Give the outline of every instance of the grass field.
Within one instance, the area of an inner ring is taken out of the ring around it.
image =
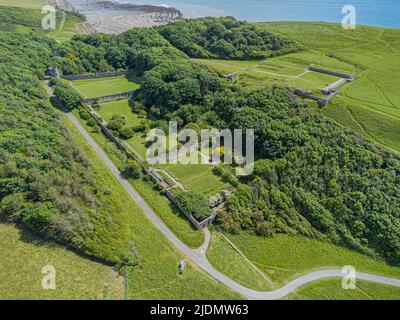
[[[320,95],[320,90],[328,84],[336,81],[340,78],[313,72],[307,72],[308,68],[312,66],[353,74],[356,70],[355,66],[321,53],[306,50],[303,51],[263,60],[238,61],[236,60],[208,60],[194,59],[200,63],[205,64],[225,74],[234,72],[238,72],[242,74],[242,82],[250,81],[260,86],[269,86],[275,83],[289,86],[293,88],[304,90],[311,90],[313,94]]]
[[[40,9],[48,2],[45,0],[0,0],[0,6],[9,6],[25,8],[32,9]]]
[[[327,69],[356,75],[356,80],[339,88],[340,96],[332,100],[331,104],[323,109],[324,113],[343,125],[351,127],[371,139],[393,150],[400,151],[398,135],[398,126],[400,118],[400,96],[398,70],[400,70],[400,30],[358,26],[356,30],[343,30],[340,25],[324,23],[286,22],[257,23],[260,27],[297,41],[304,47],[304,51],[264,60],[241,61],[219,60],[195,60],[200,63],[205,64],[225,74],[236,72],[242,73],[240,82],[245,86],[248,82],[264,87],[276,83],[305,90],[311,90],[313,94],[320,95],[319,90],[323,88],[326,84],[334,82],[337,78],[311,72],[303,73],[310,65]],[[341,111],[331,110],[337,106]]]
[[[141,117],[137,114],[132,112],[131,108],[129,105],[129,100],[120,100],[118,101],[110,102],[101,104],[101,108],[98,113],[106,122],[110,121],[113,115],[118,114],[122,114],[125,118],[127,126],[135,126],[140,125],[144,117]]]
[[[139,84],[133,81],[133,79],[129,76],[119,76],[115,77],[83,80],[71,81],[70,84],[78,90],[84,97],[89,98],[95,98],[103,96],[115,94],[134,90],[139,88]]]
[[[274,283],[278,287],[303,274],[320,269],[333,268],[341,268],[346,265],[351,265],[355,267],[357,271],[400,278],[400,267],[392,266],[381,260],[378,260],[348,249],[320,241],[306,238],[283,235],[272,238],[264,238],[244,232],[236,235],[227,234],[228,238],[244,253],[247,258],[251,261],[271,279]]]
[[[343,290],[341,283],[341,279],[325,279],[307,285],[301,288],[294,293],[286,297],[286,299],[293,300],[400,300],[400,288],[384,285],[363,281],[356,281],[356,290]]]
[[[269,282],[244,258],[225,240],[219,232],[213,232],[209,248],[207,252],[207,258],[214,267],[221,272],[229,276],[230,278],[243,285],[250,288],[261,291],[267,291],[273,288],[270,282]]]
[[[152,224],[143,212],[131,198],[82,137],[67,119],[63,119],[74,135],[75,142],[81,146],[93,165],[99,190],[104,190],[105,195],[108,199],[110,220],[107,216],[96,218],[100,221],[108,220],[108,229],[101,225],[94,225],[94,229],[100,229],[96,237],[92,239],[94,247],[102,244],[102,249],[116,254],[127,245],[126,241],[132,240],[138,250],[142,266],[129,271],[129,299],[237,299],[241,297],[221,284],[214,280],[190,263],[184,275],[178,275],[178,266],[183,257]],[[105,139],[100,133],[95,139]],[[101,142],[99,146],[105,146]]]
[[[209,197],[214,195],[223,189],[230,188],[229,184],[223,182],[220,177],[213,174],[212,170],[212,166],[200,164],[190,164],[186,165],[182,164],[167,164],[157,166],[170,172],[176,178],[189,190],[197,192],[204,195],[204,196]]]
[[[297,41],[307,48],[311,52],[321,55],[328,55],[350,65],[356,66],[357,77],[354,82],[339,89],[341,96],[333,100],[334,104],[324,108],[323,112],[341,124],[355,128],[367,133],[366,136],[392,149],[400,151],[398,132],[400,116],[400,98],[398,70],[400,70],[400,30],[358,26],[356,30],[348,31],[343,30],[340,25],[321,23],[276,22],[271,23],[262,23],[257,25]],[[339,108],[346,113],[336,112],[331,109],[340,104]],[[339,70],[340,66],[334,68]]]
[[[0,222],[0,259],[2,268],[0,274],[0,299],[124,299],[124,280],[112,268],[80,256],[53,242],[44,240],[28,231],[19,229],[13,225]],[[41,284],[44,276],[41,272],[43,267],[49,265],[54,266],[56,271],[56,290],[44,290]]]
[[[12,16],[16,22],[6,23],[7,27],[6,28],[7,31],[16,31],[20,33],[30,33],[48,36],[55,39],[60,42],[70,40],[73,36],[77,34],[76,24],[83,21],[82,18],[70,13],[65,13],[61,11],[57,11],[57,19],[56,21],[57,25],[55,30],[44,30],[42,27],[42,20],[46,15],[40,10],[48,1],[32,0],[22,0],[16,1],[0,0],[0,12],[4,12]],[[1,23],[0,28],[6,27]],[[16,6],[19,9],[15,9]]]

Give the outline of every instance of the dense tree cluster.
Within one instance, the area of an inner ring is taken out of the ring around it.
[[[94,192],[95,182],[92,177],[90,164],[83,153],[73,143],[66,129],[61,125],[54,110],[50,105],[42,82],[47,66],[52,64],[52,49],[55,44],[51,39],[17,34],[4,34],[0,35],[0,82],[1,86],[0,99],[0,216],[16,221],[35,231],[69,242],[80,248],[85,249],[84,238],[90,234],[93,227],[88,217],[100,204]]]
[[[189,19],[159,27],[160,32],[172,45],[181,50],[191,57],[196,58],[216,58],[214,57],[237,59],[250,59],[265,58],[296,50],[296,45],[290,41],[286,40],[279,36],[268,32],[246,22],[238,21],[234,17],[218,18],[214,18],[209,17],[200,19]]]

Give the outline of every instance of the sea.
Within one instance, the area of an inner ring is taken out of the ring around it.
[[[117,0],[118,2],[125,3],[143,4],[169,6],[179,9],[186,17],[191,18],[210,16],[233,16],[238,19],[251,22],[272,21],[322,21],[327,22],[340,23],[346,14],[342,12],[343,6],[350,5],[355,8],[356,18],[356,24],[361,25],[378,26],[392,28],[400,28],[400,0],[349,0],[345,1],[335,0],[277,0],[273,1],[267,0],[158,0]]]

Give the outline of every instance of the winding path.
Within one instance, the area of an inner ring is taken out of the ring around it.
[[[200,249],[194,250],[185,245],[164,223],[154,212],[125,178],[114,164],[89,134],[82,126],[76,117],[71,113],[66,110],[66,115],[79,131],[110,170],[115,177],[120,182],[131,197],[142,209],[155,226],[166,236],[171,243],[193,262],[214,278],[248,299],[263,300],[273,300],[280,299],[295,291],[306,284],[322,279],[337,277],[344,277],[340,270],[322,270],[306,274],[292,281],[276,291],[263,292],[250,289],[234,281],[214,268],[206,259],[205,254],[210,237],[206,230],[206,243]],[[369,281],[377,283],[400,287],[400,280],[392,278],[383,277],[370,274],[361,273],[357,273],[357,279]],[[47,84],[47,88],[49,95],[53,94],[51,89]]]

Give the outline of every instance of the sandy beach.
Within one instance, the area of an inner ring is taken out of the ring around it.
[[[171,22],[179,20],[183,18],[183,14],[177,9],[169,7],[146,5],[124,4],[113,1],[89,0],[52,0],[48,2],[57,2],[57,6],[61,9],[78,12],[86,16],[88,22],[93,29],[97,32],[111,34],[120,33],[128,30],[134,27],[147,27],[165,24]]]

